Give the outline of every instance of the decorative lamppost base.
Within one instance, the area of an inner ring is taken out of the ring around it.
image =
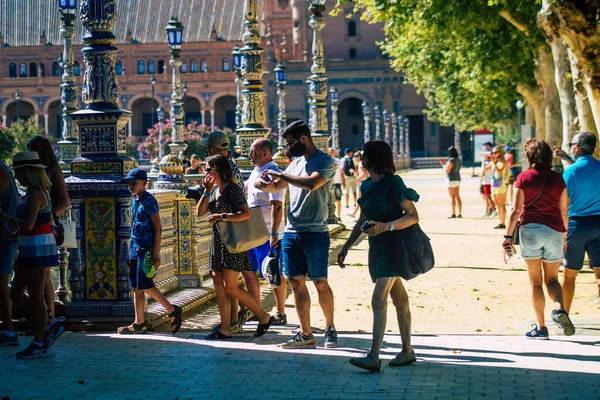
[[[60,163],[61,169],[65,170],[70,169],[69,164],[77,157],[77,153],[79,145],[79,141],[75,138],[69,137],[71,138],[65,138],[57,143],[60,149],[61,154],[60,159]]]

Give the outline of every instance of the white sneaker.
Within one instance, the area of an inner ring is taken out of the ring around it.
[[[316,348],[316,342],[315,338],[313,334],[306,336],[303,335],[298,331],[291,339],[285,342],[280,344],[280,348]]]
[[[483,214],[479,217],[482,218],[488,218],[490,215],[490,213],[487,213],[487,212]]]
[[[496,211],[493,211],[489,216],[491,218],[493,218],[499,215],[497,213]]]

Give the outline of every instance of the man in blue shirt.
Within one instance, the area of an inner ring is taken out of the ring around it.
[[[320,305],[325,316],[327,327],[324,344],[325,348],[335,348],[338,344],[337,335],[334,324],[334,295],[328,283],[328,261],[330,242],[328,227],[326,221],[328,217],[328,205],[333,178],[336,168],[332,158],[317,148],[312,139],[310,130],[304,121],[294,121],[282,132],[294,161],[282,172],[268,169],[262,172],[261,177],[254,182],[256,188],[268,193],[273,193],[289,187],[290,199],[288,213],[288,220],[282,240],[282,251],[285,276],[289,279],[294,297],[296,310],[300,321],[300,329],[295,336],[280,345],[283,348],[316,348],[316,342],[310,323],[310,297],[306,283],[307,276],[313,281],[317,290]]]
[[[555,148],[554,154],[570,165],[563,174],[570,202],[568,210],[569,222],[567,237],[567,248],[565,254],[566,265],[563,271],[563,299],[565,309],[569,314],[574,295],[575,283],[578,272],[582,269],[586,250],[598,285],[598,294],[600,298],[600,185],[600,162],[593,157],[597,141],[596,136],[588,131],[579,131],[574,136],[570,144],[570,157],[560,149]]]

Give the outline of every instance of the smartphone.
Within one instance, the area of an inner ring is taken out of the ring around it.
[[[516,248],[511,243],[511,247],[509,251],[508,252],[504,252],[504,263],[507,264],[512,257],[516,254]]]
[[[368,220],[364,222],[360,228],[362,232],[363,231],[364,232],[370,228],[375,225],[374,223]]]
[[[264,181],[268,183],[272,181],[273,179],[271,175],[270,174],[266,174],[263,179]]]

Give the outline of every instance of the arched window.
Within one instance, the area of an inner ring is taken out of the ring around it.
[[[16,78],[17,76],[17,67],[15,62],[9,64],[9,77],[12,78]]]
[[[206,59],[202,59],[201,62],[200,66],[200,70],[202,73],[206,73],[208,70],[208,64]]]
[[[187,73],[188,71],[188,66],[186,61],[183,61],[180,67],[180,72],[183,73]]]
[[[41,77],[45,77],[45,65],[44,63],[40,63],[39,66],[39,74]]]
[[[123,68],[122,61],[120,60],[118,60],[115,65],[115,68],[117,75],[122,75],[123,73]]]
[[[61,69],[58,63],[56,61],[52,63],[52,76],[60,76],[61,74]]]
[[[165,64],[164,60],[158,60],[158,74],[164,74],[165,72]]]
[[[357,35],[357,25],[355,21],[351,20],[350,20],[347,27],[348,29],[348,37],[356,37]]]
[[[190,72],[193,73],[197,73],[198,71],[198,64],[196,59],[192,59],[190,62]]]
[[[148,64],[148,73],[150,74],[154,74],[155,72],[155,64],[153,60],[149,60],[147,64]]]
[[[349,51],[349,58],[352,59],[356,59],[357,57],[357,53],[356,48],[350,48]]]
[[[73,74],[76,76],[80,76],[80,65],[78,61],[75,61],[73,65]]]
[[[138,74],[145,74],[145,64],[143,60],[138,60],[138,65],[137,70]]]
[[[19,76],[22,77],[27,77],[27,65],[25,63],[21,63],[19,67]]]
[[[29,65],[29,76],[32,77],[37,77],[37,65],[35,62],[31,62]]]
[[[230,67],[230,61],[228,57],[224,57],[222,60],[222,71],[225,72],[230,72],[231,68]]]

